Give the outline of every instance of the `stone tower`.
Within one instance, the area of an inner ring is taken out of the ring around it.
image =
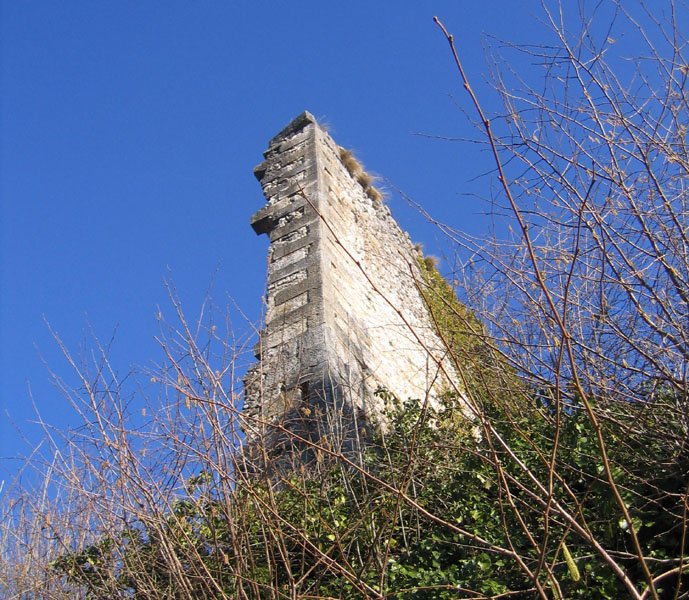
[[[270,236],[265,325],[255,352],[259,362],[251,368],[245,380],[245,415],[250,416],[249,430],[261,423],[286,423],[295,428],[306,414],[313,418],[312,425],[300,430],[305,436],[322,435],[326,429],[341,442],[381,416],[385,401],[374,392],[384,389],[402,400],[433,401],[454,377],[419,290],[422,285],[418,257],[407,234],[401,230],[357,163],[343,152],[309,112],[304,112],[272,139],[261,163],[253,170],[262,187],[267,203],[250,221],[256,233]]]

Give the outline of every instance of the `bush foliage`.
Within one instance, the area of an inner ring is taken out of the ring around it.
[[[360,470],[331,459],[315,473],[295,475],[279,482],[259,481],[235,490],[230,498],[221,496],[213,474],[202,473],[187,482],[188,495],[177,499],[162,524],[140,519],[119,533],[54,561],[53,568],[81,590],[86,598],[176,598],[184,588],[184,598],[270,598],[293,597],[360,598],[377,597],[424,598],[493,597],[522,590],[524,598],[538,593],[531,573],[550,596],[565,598],[624,598],[627,590],[612,568],[592,550],[592,540],[606,548],[636,585],[644,585],[627,525],[616,509],[616,500],[603,476],[595,435],[584,411],[576,405],[558,419],[541,395],[533,394],[539,408],[519,419],[495,406],[491,411],[492,438],[502,437],[510,452],[497,450],[460,416],[452,396],[438,411],[413,402],[390,401],[391,433],[378,436],[366,451]],[[684,499],[689,479],[689,453],[671,449],[648,428],[648,406],[626,406],[627,423],[638,423],[633,431],[617,417],[605,422],[605,438],[616,451],[611,457],[612,467],[654,575],[661,575],[678,559],[684,533]],[[653,418],[673,419],[678,399],[668,395],[654,400]],[[671,598],[670,590],[685,594],[689,588],[675,573],[658,584],[658,594]],[[581,528],[573,528],[562,514],[574,515]],[[639,461],[639,449],[654,457],[652,461]],[[542,493],[556,472],[549,497]],[[550,464],[557,443],[556,468]]]

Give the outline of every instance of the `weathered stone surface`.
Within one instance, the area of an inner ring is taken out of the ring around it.
[[[255,214],[251,223],[256,232],[270,236],[265,325],[255,352],[261,361],[250,370],[245,381],[245,414],[269,421],[291,419],[296,413],[335,408],[355,416],[380,418],[384,406],[373,392],[383,388],[402,400],[434,401],[454,377],[452,368],[446,364],[442,344],[434,330],[418,288],[421,277],[409,236],[399,228],[385,205],[371,196],[343,165],[338,147],[309,112],[303,113],[272,139],[264,160],[254,171],[262,186],[268,204]]]

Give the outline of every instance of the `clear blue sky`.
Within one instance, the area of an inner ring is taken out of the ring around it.
[[[304,109],[325,118],[337,143],[354,148],[369,170],[385,177],[438,218],[476,232],[486,226],[480,204],[461,193],[472,190],[471,180],[483,169],[475,147],[417,136],[413,132],[454,137],[472,134],[450,95],[467,105],[445,41],[431,19],[436,13],[454,34],[470,74],[478,86],[485,74],[482,33],[531,42],[543,37],[532,16],[539,13],[539,1],[336,2],[26,1],[3,1],[0,16],[0,252],[0,458],[29,453],[14,425],[35,442],[39,435],[28,387],[44,420],[62,429],[77,422],[60,393],[52,384],[41,358],[58,374],[70,374],[45,323],[44,318],[76,354],[89,324],[104,341],[117,329],[111,360],[120,374],[158,358],[156,312],[172,315],[163,281],[169,269],[188,313],[194,317],[216,268],[212,294],[217,304],[226,307],[230,295],[251,321],[259,321],[268,241],[253,234],[248,221],[264,200],[252,171],[271,137]],[[442,254],[438,232],[393,192],[387,201],[403,227],[431,253]],[[7,458],[0,466],[0,481],[13,466]]]

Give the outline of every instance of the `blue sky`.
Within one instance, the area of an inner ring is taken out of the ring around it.
[[[414,133],[453,137],[470,136],[472,130],[451,96],[467,106],[446,42],[431,19],[436,13],[452,32],[478,90],[485,75],[483,32],[522,41],[538,41],[543,35],[533,16],[540,13],[538,1],[353,2],[90,2],[6,1],[0,3],[0,373],[0,480],[15,467],[9,457],[27,454],[40,435],[33,402],[45,421],[63,430],[78,422],[51,380],[46,365],[60,376],[70,374],[45,321],[76,355],[89,327],[103,341],[116,333],[110,358],[121,375],[160,356],[155,340],[157,311],[172,315],[163,279],[172,277],[188,315],[196,315],[212,278],[212,297],[221,308],[235,302],[253,323],[260,319],[268,239],[256,237],[248,222],[264,201],[252,172],[270,138],[305,108],[328,123],[338,144],[354,148],[368,169],[383,176],[441,220],[470,231],[486,229],[483,206],[465,193],[477,190],[473,179],[488,165],[474,146],[427,138]],[[388,202],[402,226],[432,254],[443,254],[440,234],[396,194],[390,192]],[[238,314],[236,328],[246,327]]]

